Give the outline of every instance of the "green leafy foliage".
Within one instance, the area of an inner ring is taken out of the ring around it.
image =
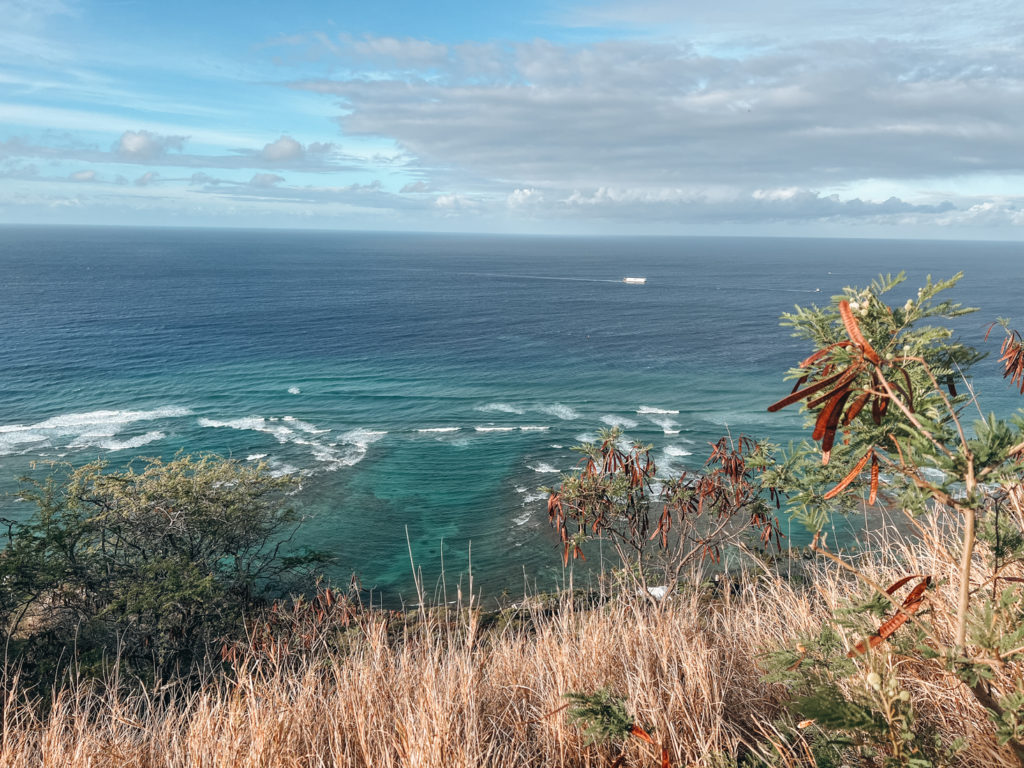
[[[569,692],[564,695],[571,703],[566,712],[567,718],[575,725],[581,729],[589,744],[601,744],[611,742],[620,742],[630,735],[634,727],[634,719],[628,711],[625,699],[614,694],[612,690],[605,688],[590,694],[578,692]]]
[[[313,552],[286,551],[299,519],[286,502],[295,482],[286,477],[272,477],[265,469],[211,456],[185,456],[166,462],[151,460],[142,466],[113,472],[100,461],[76,469],[64,466],[42,481],[25,480],[21,497],[35,505],[36,512],[27,523],[11,527],[8,545],[0,557],[0,618],[9,645],[21,659],[27,672],[50,676],[58,666],[74,662],[79,671],[90,673],[116,657],[138,674],[170,674],[206,657],[219,640],[240,634],[245,613],[262,605],[268,597],[298,584],[323,557]]]
[[[820,451],[808,441],[779,462],[789,468],[791,511],[818,533],[832,516],[875,501],[913,517],[938,510],[952,516],[958,527],[959,584],[936,583],[926,574],[910,574],[887,588],[874,583],[858,569],[856,561],[828,551],[817,537],[814,549],[858,576],[870,592],[859,601],[835,613],[832,623],[851,649],[843,653],[831,629],[769,659],[772,679],[792,688],[794,713],[824,732],[832,744],[865,757],[875,754],[885,766],[931,766],[951,763],[962,742],[942,737],[917,717],[913,695],[899,669],[908,661],[959,677],[995,723],[998,737],[1024,766],[1024,693],[1018,672],[1008,676],[1007,669],[1024,658],[1024,581],[1017,568],[1024,560],[1024,421],[1018,416],[1002,420],[991,414],[965,428],[963,410],[974,403],[968,371],[983,355],[936,322],[975,311],[941,297],[961,276],[927,284],[901,306],[888,306],[883,298],[904,281],[902,275],[881,277],[865,289],[848,288],[827,307],[798,308],[782,318],[796,336],[812,341],[816,350],[789,374],[798,380],[794,393],[778,401],[770,411],[802,401]],[[956,605],[954,642],[932,625],[931,593],[950,589],[944,603]],[[1022,372],[1019,335],[1007,329],[1002,361],[1015,384]],[[979,588],[971,576],[980,565],[992,576]],[[905,597],[898,591],[917,583]]]

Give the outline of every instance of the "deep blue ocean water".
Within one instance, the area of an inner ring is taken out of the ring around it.
[[[406,532],[429,589],[440,571],[442,553],[450,584],[466,571],[470,545],[475,582],[488,592],[522,589],[523,580],[547,587],[560,577],[560,562],[539,486],[553,483],[578,460],[570,447],[617,423],[629,437],[652,443],[662,469],[698,468],[708,444],[727,429],[783,442],[802,436],[796,410],[769,415],[764,408],[789,390],[783,373],[810,351],[778,325],[778,315],[799,303],[823,303],[845,285],[864,285],[881,272],[908,271],[910,278],[893,299],[911,295],[925,274],[967,273],[953,297],[984,310],[958,323],[962,334],[980,344],[985,327],[997,315],[1020,319],[1024,245],[1004,243],[732,238],[554,238],[204,230],[6,227],[0,235],[0,493],[11,493],[33,461],[106,459],[120,465],[135,457],[211,450],[304,477],[296,503],[308,517],[299,538],[335,556],[334,577],[355,573],[387,603],[412,596]],[[1019,405],[991,360],[979,366],[976,387],[985,407],[1004,412]],[[0,516],[22,518],[29,510],[11,497],[0,498]],[[622,284],[626,275],[647,277],[643,287]],[[796,545],[807,539],[796,526],[789,531]]]

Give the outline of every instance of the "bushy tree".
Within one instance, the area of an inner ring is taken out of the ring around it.
[[[602,432],[600,443],[589,443],[574,448],[583,455],[579,471],[563,476],[559,488],[549,488],[548,518],[561,537],[563,565],[571,558],[585,558],[587,543],[600,539],[610,542],[624,567],[621,573],[644,594],[656,599],[672,593],[689,568],[704,560],[718,561],[725,548],[738,542],[746,532],[755,531],[763,544],[778,544],[781,536],[775,512],[782,498],[779,488],[765,481],[767,468],[775,465],[769,447],[745,437],[724,437],[714,444],[702,471],[660,477],[649,447],[638,443],[623,447],[621,431],[615,429]]]
[[[62,467],[41,482],[26,479],[20,496],[37,507],[30,521],[10,527],[8,545],[0,555],[0,614],[9,647],[29,669],[52,675],[54,665],[72,662],[87,672],[116,657],[138,673],[168,674],[185,670],[223,639],[241,633],[243,615],[305,578],[322,557],[308,551],[291,551],[290,543],[300,519],[286,502],[296,483],[288,477],[272,477],[264,467],[207,455],[178,457],[171,461],[150,460],[142,466],[112,472],[103,461],[76,468]]]

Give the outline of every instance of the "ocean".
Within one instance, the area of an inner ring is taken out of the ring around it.
[[[797,304],[824,303],[845,285],[864,285],[880,273],[907,270],[909,279],[892,300],[902,302],[927,275],[967,274],[952,297],[983,311],[958,322],[959,333],[980,345],[988,322],[1003,315],[1019,322],[1024,246],[1014,243],[742,238],[582,238],[225,230],[2,227],[0,242],[0,517],[22,519],[31,511],[14,497],[20,475],[46,472],[37,462],[106,460],[117,466],[139,457],[210,451],[302,476],[294,502],[306,517],[298,539],[332,555],[331,578],[346,581],[352,572],[385,605],[413,600],[409,548],[430,592],[444,569],[449,587],[465,580],[471,557],[475,585],[489,595],[551,586],[563,579],[557,541],[548,526],[542,485],[553,484],[579,460],[571,447],[616,424],[630,437],[651,444],[661,470],[699,469],[708,445],[726,430],[784,443],[804,437],[796,409],[770,415],[764,408],[789,390],[783,374],[810,350],[778,325],[778,316]],[[992,359],[979,364],[975,385],[984,408],[1003,413],[1020,405]],[[806,532],[782,522],[793,544],[807,543]],[[624,285],[624,276],[646,276],[646,285]]]

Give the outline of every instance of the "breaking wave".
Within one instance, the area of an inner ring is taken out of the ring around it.
[[[537,410],[544,413],[566,421],[579,419],[580,415],[577,411],[570,407],[559,403],[555,403],[550,405],[540,406]]]
[[[522,409],[507,403],[499,402],[494,403],[490,403],[482,406],[478,406],[474,409],[481,412],[495,412],[508,413],[517,415],[521,415],[525,412]]]
[[[560,473],[559,469],[545,462],[541,462],[535,465],[528,465],[528,468],[539,473]]]
[[[139,423],[175,418],[192,415],[189,409],[173,406],[148,410],[102,410],[61,414],[33,424],[0,425],[0,455],[25,452],[31,447],[47,447],[79,449],[89,447],[98,447],[113,451],[137,447],[166,437],[164,433],[156,431],[117,440],[118,435]]]

